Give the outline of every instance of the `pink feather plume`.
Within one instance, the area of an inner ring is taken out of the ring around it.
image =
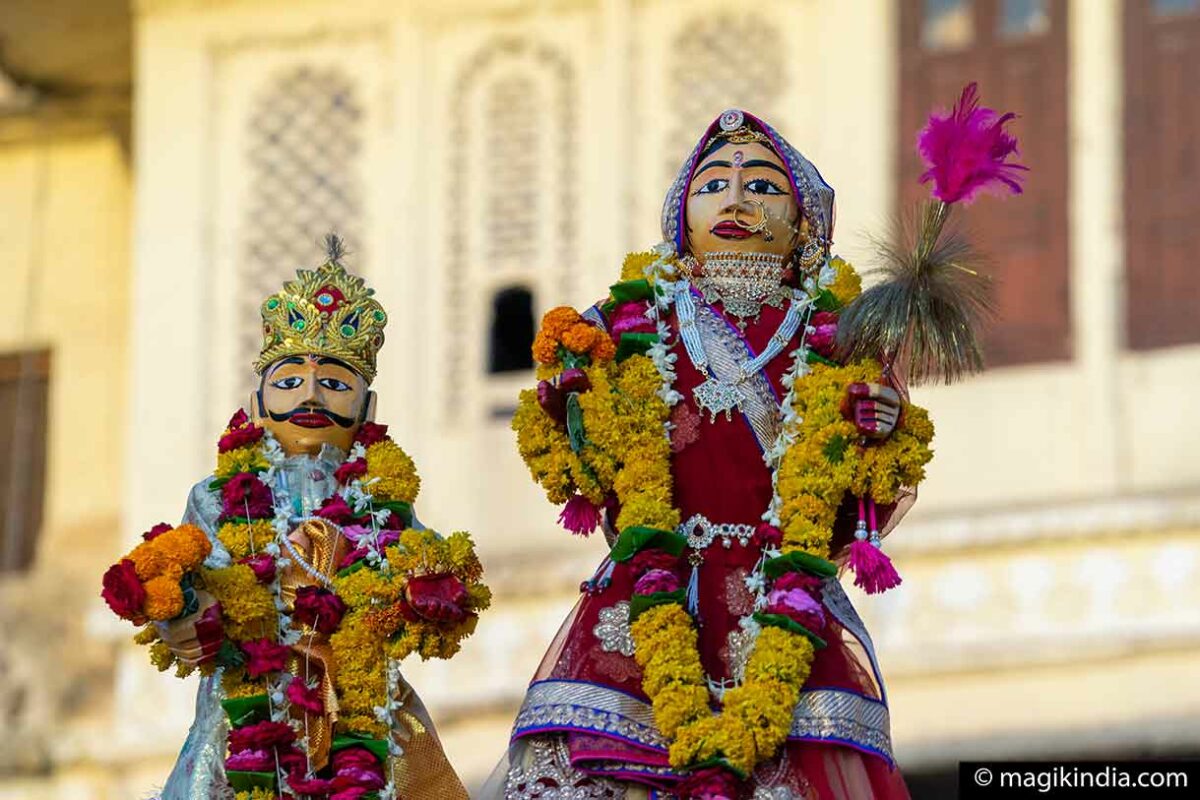
[[[1016,116],[1012,113],[1001,114],[987,107],[980,107],[977,84],[972,82],[964,88],[956,105],[948,115],[932,114],[918,137],[918,150],[928,168],[919,178],[922,183],[933,182],[932,196],[948,204],[959,202],[969,203],[982,191],[1021,193],[1023,176],[1026,166],[1008,161],[1009,156],[1019,155],[1017,138],[1005,132],[1004,126]]]

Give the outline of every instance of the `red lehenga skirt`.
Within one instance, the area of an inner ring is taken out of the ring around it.
[[[606,560],[593,578],[612,581],[583,595],[556,636],[531,683],[514,725],[510,750],[484,789],[484,797],[667,797],[681,777],[668,766],[667,742],[655,728],[650,702],[641,688],[641,670],[632,656],[628,609],[633,580],[628,564],[612,564]],[[759,766],[751,780],[755,798],[823,800],[900,800],[910,797],[892,755],[886,694],[870,638],[837,579],[829,579],[822,592],[829,623],[821,635],[829,644],[818,652],[796,708],[787,744],[775,758]],[[779,428],[780,378],[788,366],[786,357],[775,358],[759,380],[758,399],[732,418],[700,419],[691,392],[703,379],[681,355],[676,364],[676,388],[687,398],[676,408],[673,465],[676,503],[688,524],[722,523],[753,526],[759,522],[773,492],[762,454]],[[762,555],[757,545],[732,539],[726,547],[719,538],[703,551],[704,559],[698,570],[698,626],[701,661],[710,680],[730,682],[746,652],[739,620],[753,610],[753,598],[744,581]],[[706,347],[742,348],[741,355],[759,352],[778,326],[783,313],[768,306],[743,335],[709,307],[696,320],[709,330]],[[839,540],[848,545],[855,519],[848,515],[838,525]]]

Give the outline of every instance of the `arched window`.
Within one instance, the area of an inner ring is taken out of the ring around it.
[[[238,267],[238,286],[244,307],[239,314],[238,358],[241,363],[251,363],[261,344],[258,304],[301,268],[311,268],[320,262],[323,254],[321,242],[325,234],[336,231],[347,243],[356,271],[362,271],[362,193],[358,168],[362,143],[360,125],[363,111],[352,79],[337,69],[300,65],[276,74],[259,93],[248,122],[247,166],[250,171],[250,193],[244,225],[244,257]]]
[[[484,42],[460,68],[450,92],[450,116],[445,205],[455,222],[447,231],[445,274],[443,401],[447,421],[453,422],[462,409],[484,410],[495,421],[511,414],[510,402],[514,387],[502,379],[532,367],[530,349],[534,331],[533,296],[550,305],[568,301],[576,258],[576,112],[577,96],[574,65],[558,47],[533,37],[505,35]]]
[[[528,288],[521,286],[512,286],[500,290],[493,295],[489,332],[488,371],[492,374],[532,369],[533,363],[531,350],[534,337],[533,295]]]

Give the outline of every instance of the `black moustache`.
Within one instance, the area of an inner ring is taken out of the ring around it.
[[[268,411],[269,417],[276,422],[285,422],[290,421],[293,416],[304,414],[317,414],[326,417],[341,427],[346,428],[351,428],[355,423],[355,418],[343,416],[324,408],[300,407],[287,412],[279,413]]]

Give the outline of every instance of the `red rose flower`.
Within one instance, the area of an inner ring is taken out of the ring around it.
[[[254,475],[249,473],[239,473],[222,486],[223,516],[258,519],[271,517],[274,513],[272,493],[268,487]]]
[[[290,745],[285,749],[277,749],[276,752],[280,767],[284,772],[290,775],[302,775],[308,768],[308,760],[304,753],[299,750],[295,745]],[[292,798],[289,794],[284,798]]]
[[[355,519],[356,515],[340,494],[336,494],[325,500],[317,511],[317,515],[338,525],[346,525]]]
[[[230,430],[240,428],[247,424],[249,421],[249,417],[243,409],[239,408],[232,416],[227,424],[226,429]]]
[[[344,569],[352,565],[361,559],[366,557],[370,551],[367,547],[359,547],[346,554],[337,566],[339,570]]]
[[[558,378],[558,386],[561,391],[567,393],[583,393],[591,390],[591,382],[587,375],[582,369],[572,368],[564,371]]]
[[[663,592],[672,592],[680,589],[680,581],[678,577],[673,571],[658,569],[649,569],[637,581],[633,590],[635,594],[648,595]]]
[[[377,771],[353,766],[339,769],[332,782],[334,788],[340,791],[335,797],[342,796],[341,792],[345,790],[360,789],[365,792],[374,789],[384,788],[385,783],[381,769]],[[348,797],[358,797],[362,795],[344,795]]]
[[[825,616],[823,606],[807,592],[798,588],[789,590],[774,588],[767,596],[766,613],[788,617],[814,633],[819,633],[825,626]]]
[[[240,559],[238,563],[246,565],[250,567],[258,581],[263,584],[268,584],[274,579],[276,572],[276,565],[275,560],[272,556],[260,553]]]
[[[196,637],[202,653],[202,661],[208,661],[216,656],[224,639],[224,632],[222,620],[220,603],[214,603],[206,608],[194,625]]]
[[[548,380],[543,380],[538,383],[537,390],[537,399],[540,407],[552,420],[561,425],[566,423],[566,410],[565,397],[562,391]]]
[[[650,304],[644,301],[633,301],[618,305],[609,317],[611,331],[614,341],[619,341],[621,335],[625,333],[655,333],[657,329],[654,321],[645,316]]]
[[[329,794],[333,789],[332,782],[329,780],[315,777],[309,778],[297,774],[288,777],[288,784],[292,791],[302,795],[314,795],[319,797],[323,797]]]
[[[334,593],[326,589],[314,586],[301,586],[296,593],[293,618],[300,623],[310,626],[322,634],[329,635],[336,631],[348,609],[345,603]]]
[[[639,575],[652,570],[675,570],[679,567],[680,561],[679,557],[672,555],[664,550],[656,548],[643,549],[630,559],[629,564],[634,575]]]
[[[282,670],[286,668],[288,657],[291,651],[288,647],[266,638],[243,642],[239,645],[247,657],[246,668],[251,677],[258,677],[268,672]]]
[[[294,705],[299,707],[312,714],[323,714],[325,706],[323,696],[320,685],[311,687],[299,678],[295,678],[288,685],[286,692],[287,699]]]
[[[820,311],[813,314],[809,322],[810,330],[807,334],[805,341],[808,346],[819,355],[828,358],[833,356],[837,337],[837,326],[838,314],[831,312]]]
[[[335,775],[332,784],[338,792],[334,797],[343,796],[350,798],[363,796],[360,794],[341,794],[358,790],[365,792],[384,787],[385,782],[383,765],[374,754],[362,747],[355,746],[340,750],[332,755],[332,769]]]
[[[459,578],[447,573],[413,577],[409,579],[406,590],[407,599],[415,612],[429,621],[458,623],[467,616],[465,605],[468,598],[465,586]]]
[[[377,756],[365,747],[355,745],[344,748],[333,754],[331,761],[335,773],[345,767],[376,768],[382,770],[382,766]]]
[[[362,444],[365,447],[369,447],[374,444],[387,438],[388,425],[383,425],[370,422],[363,423],[355,437],[355,442]]]
[[[172,530],[174,528],[170,524],[163,522],[155,525],[149,530],[142,534],[143,541],[150,541],[167,532]]]
[[[759,524],[756,529],[754,535],[754,542],[758,545],[760,549],[778,549],[782,543],[783,533],[779,528],[764,522]]]
[[[683,800],[737,800],[741,795],[741,788],[737,779],[731,772],[719,767],[711,767],[693,772],[676,786],[675,793]]]
[[[295,741],[296,735],[291,726],[283,722],[266,721],[229,730],[228,745],[231,753],[238,753],[247,750],[269,750],[290,745]]]
[[[352,787],[340,790],[335,792],[329,796],[329,800],[359,800],[369,794],[371,790],[360,786],[352,786]],[[337,786],[338,780],[335,778],[331,785]]]
[[[228,431],[220,437],[218,444],[218,452],[223,453],[253,444],[261,439],[264,433],[264,428],[253,425],[248,426]]]
[[[776,578],[770,588],[786,591],[801,589],[816,597],[820,595],[823,582],[818,577],[798,572],[788,572]]]
[[[252,750],[246,750],[232,754],[226,759],[225,766],[226,770],[239,771],[268,772],[274,772],[276,763],[275,754],[268,750],[256,749]]]
[[[147,595],[144,586],[138,578],[134,562],[125,558],[107,570],[102,579],[103,588],[101,595],[113,612],[122,618],[140,624],[145,618],[143,607]]]
[[[339,466],[335,472],[335,478],[339,483],[344,485],[349,483],[356,478],[360,477],[367,472],[367,465],[365,459],[356,459],[345,462]]]

